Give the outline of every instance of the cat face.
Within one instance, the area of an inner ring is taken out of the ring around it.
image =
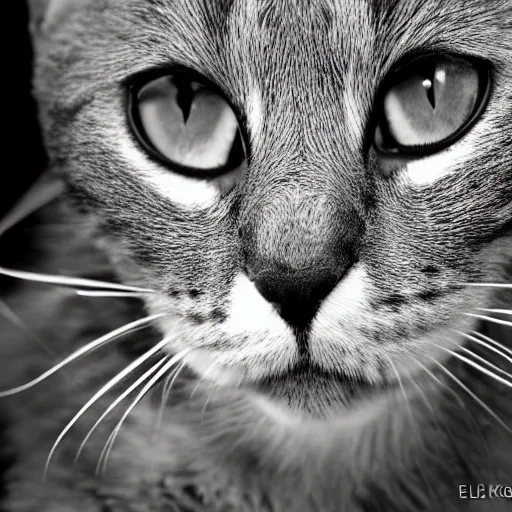
[[[45,5],[46,19],[36,31],[38,60],[36,86],[48,149],[54,164],[111,240],[110,249],[125,280],[155,290],[145,300],[150,311],[169,314],[160,324],[172,351],[190,347],[190,364],[208,379],[248,384],[287,399],[296,408],[347,400],[361,386],[377,387],[421,371],[447,356],[446,349],[460,344],[476,320],[466,314],[491,304],[490,288],[469,286],[465,283],[498,281],[511,247],[512,189],[510,130],[512,107],[512,6],[506,1],[295,1],[291,2],[176,0],[55,1]]]

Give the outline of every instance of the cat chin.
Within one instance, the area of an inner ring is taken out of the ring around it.
[[[370,383],[356,376],[327,371],[312,363],[297,363],[292,367],[278,373],[252,375],[241,366],[226,367],[215,362],[215,358],[211,352],[202,350],[194,350],[186,356],[187,366],[196,374],[199,381],[207,386],[222,387],[229,389],[248,392],[254,397],[259,397],[259,401],[278,411],[300,418],[309,419],[326,419],[346,416],[348,412],[358,408],[360,404],[381,393],[391,385],[384,381]]]
[[[314,367],[300,367],[276,376],[268,377],[256,383],[252,383],[250,387],[268,399],[278,408],[289,411],[305,418],[320,419],[330,419],[345,415],[349,412],[357,408],[359,404],[366,402],[372,397],[382,392],[385,385],[371,385],[358,379],[326,372]]]

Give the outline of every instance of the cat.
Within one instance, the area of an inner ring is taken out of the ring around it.
[[[144,0],[30,0],[35,57],[34,85],[45,142],[51,163],[47,180],[66,185],[33,214],[30,231],[33,247],[27,265],[0,271],[14,279],[2,298],[0,358],[0,409],[7,424],[3,449],[13,462],[5,473],[4,510],[11,512],[181,511],[412,512],[512,510],[505,486],[512,484],[511,295],[512,271],[512,3],[508,0]]]

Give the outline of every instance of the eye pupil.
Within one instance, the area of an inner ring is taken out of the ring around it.
[[[177,90],[176,97],[176,101],[181,110],[183,114],[183,120],[185,124],[189,117],[193,100],[195,95],[195,93],[192,89],[189,81],[185,81],[177,79],[174,79],[174,84]]]
[[[429,79],[427,77],[422,83],[422,84],[426,91],[427,97],[427,98],[433,109],[435,109],[435,95],[433,82]]]

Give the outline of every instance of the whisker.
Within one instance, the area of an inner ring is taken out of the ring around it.
[[[466,333],[458,331],[454,331],[458,334],[461,335],[467,339],[472,341],[482,346],[504,358],[512,364],[512,357],[507,356],[503,351],[488,343],[479,339],[475,335],[480,333],[472,332],[473,335]],[[489,342],[494,342],[494,344],[503,349],[507,349],[497,342],[495,342],[489,338],[488,339]],[[485,336],[480,334],[482,337],[486,338]]]
[[[140,293],[152,293],[154,290],[126,285],[89,279],[55,275],[9,269],[0,266],[0,274],[6,276],[27,281],[58,285],[67,287],[93,289],[102,288],[107,290],[128,291]]]
[[[496,309],[490,308],[492,309],[484,308],[478,308],[478,310],[487,312],[491,313],[495,313],[507,315],[512,315],[512,310],[506,309]]]
[[[443,371],[463,389],[470,396],[507,431],[512,433],[512,429],[482,400],[474,393],[459,379],[439,362],[435,358],[430,358],[432,362],[439,366],[441,369]]]
[[[184,359],[175,370],[170,372],[166,378],[164,382],[160,404],[156,422],[155,424],[152,442],[153,447],[156,443],[158,434],[161,428],[163,420],[164,410],[169,398],[172,388],[178,377],[183,370],[186,366],[186,360]],[[187,352],[189,352],[193,349],[191,349]]]
[[[436,426],[438,431],[442,432],[443,430],[447,432],[441,425],[437,417],[437,410],[429,399],[426,393],[420,384],[414,378],[410,378],[412,384],[413,384],[423,400],[424,404],[426,405],[430,412],[433,420]],[[411,357],[416,364],[420,364],[415,357],[411,355]],[[432,491],[432,489],[429,490]]]
[[[168,398],[170,394],[179,372],[181,372],[186,365],[186,361],[182,361],[175,371],[169,373],[164,382],[162,393],[161,401],[165,403]],[[163,408],[163,403],[162,406]]]
[[[97,428],[110,412],[130,394],[152,375],[164,364],[168,357],[164,357],[149,369],[123,392],[103,413],[91,428],[84,439],[79,448],[75,457],[74,462],[76,464],[88,441]]]
[[[428,399],[427,395],[423,389],[420,384],[417,383],[415,379],[411,379],[412,384],[415,386],[418,391],[423,399],[423,401],[427,406],[431,413],[433,413],[433,418],[436,423],[439,428],[440,425],[436,417],[437,413],[436,409],[432,404],[432,402]],[[415,363],[419,366],[431,377],[439,384],[444,385],[435,375],[419,362],[417,358],[411,355],[411,357]]]
[[[159,426],[161,422],[163,417],[163,413],[165,406],[167,402],[173,386],[177,378],[186,365],[186,361],[184,359],[179,366],[172,372],[166,377],[163,387],[160,406],[157,421],[157,425]],[[158,430],[158,426],[157,428],[154,430]]]
[[[201,424],[204,424],[204,419],[206,412],[207,407],[209,403],[213,396],[214,392],[218,390],[220,386],[219,385],[219,384],[214,383],[211,387],[210,393],[208,395],[207,399],[206,399],[202,409],[201,418]]]
[[[76,294],[80,296],[89,297],[94,297],[117,298],[129,298],[142,299],[143,295],[139,292],[123,292],[107,291],[85,290],[76,290]]]
[[[55,358],[55,355],[49,348],[22,320],[9,306],[6,302],[0,299],[0,314],[18,328],[26,334],[40,346],[51,358]]]
[[[162,377],[168,371],[191,351],[191,349],[186,349],[171,357],[166,363],[144,386],[143,388],[135,398],[132,403],[125,412],[110,435],[101,454],[96,471],[98,472],[103,459],[103,474],[106,470],[107,462],[117,436],[125,420],[134,408]]]
[[[401,391],[401,393],[404,399],[408,412],[411,422],[411,428],[419,432],[420,430],[417,418],[414,417],[413,411],[408,397],[404,387],[402,379],[392,360],[388,356],[387,361],[394,372],[397,378]],[[428,479],[423,471],[420,466],[419,471],[428,489],[431,494],[433,490]]]
[[[478,336],[484,340],[497,347],[503,351],[511,355],[512,355],[512,349],[510,349],[504,345],[489,337],[479,332],[473,331],[471,331],[471,334]]]
[[[428,375],[437,383],[451,393],[455,398],[463,410],[466,410],[466,406],[457,392],[439,379],[437,377],[434,373],[425,366],[415,357],[414,360],[425,372]],[[472,421],[472,428],[475,433],[479,436],[483,444],[486,448],[488,453],[491,454],[487,443],[483,437],[481,430],[478,425],[477,421],[475,420],[474,415],[470,414],[470,417]],[[453,441],[453,434],[451,430],[446,428],[446,425],[442,426],[439,422],[436,417],[436,412],[432,407],[430,411],[434,413],[433,417],[440,430],[444,430]],[[421,386],[418,385],[418,388],[421,392]],[[423,392],[422,395],[426,397]]]
[[[475,359],[483,363],[494,370],[507,376],[512,379],[512,375],[498,366],[485,359],[485,358],[479,355],[463,346],[459,346],[458,349],[470,355]],[[471,339],[468,335],[464,335],[467,339]],[[512,386],[512,381],[511,384]]]
[[[6,232],[38,210],[55,200],[60,195],[65,191],[64,183],[53,174],[49,173],[44,173],[21,198],[0,222],[0,237]]]
[[[512,322],[510,321],[503,320],[488,316],[470,313],[463,313],[467,316],[473,317],[482,320],[489,321],[489,322],[507,326],[512,327]]]
[[[169,387],[169,383],[172,379],[178,369],[177,369],[169,373],[165,380],[163,384],[161,396],[160,400],[160,404],[159,411],[157,419],[157,425],[161,422],[163,415],[164,408],[169,395],[168,389]]]
[[[199,388],[201,384],[207,377],[210,372],[218,365],[218,361],[215,360],[205,371],[198,380],[197,384],[196,385],[190,395],[189,400],[191,400],[192,399]]]
[[[420,394],[424,402],[427,406],[431,413],[432,413],[437,425],[439,425],[435,416],[437,412],[431,402],[422,388],[421,385],[416,382],[415,379],[411,379],[411,382],[415,387]]]
[[[411,421],[411,428],[415,429],[418,434],[421,430],[417,418],[415,418],[413,412],[410,402],[403,385],[402,379],[390,357],[386,358],[388,362],[392,368],[398,380],[400,388],[406,404]],[[428,495],[432,494],[434,492],[429,480],[421,467],[419,467],[419,471],[422,478],[428,489]],[[431,404],[428,401],[426,396],[421,389],[421,386],[415,382],[414,378],[411,378],[411,380],[420,392],[429,405]],[[426,448],[425,442],[423,443],[425,448]]]
[[[141,326],[149,323],[156,319],[163,317],[166,314],[160,313],[143,318],[116,329],[87,344],[79,349],[59,363],[28,383],[22,385],[5,391],[0,392],[0,398],[4,398],[24,391],[31,388],[45,380],[60,370],[67,365],[84,355],[107,343],[112,341],[119,337],[132,332]]]
[[[401,393],[403,397],[407,407],[409,415],[411,418],[412,421],[413,419],[413,415],[409,400],[406,393],[401,377],[396,368],[396,367],[390,358],[386,358],[388,363],[395,374],[401,390]]]
[[[512,284],[508,283],[456,283],[463,286],[485,287],[509,288],[512,288]]]
[[[179,366],[175,370],[170,372],[166,378],[164,382],[160,403],[159,409],[155,426],[153,438],[153,444],[155,443],[155,439],[160,428],[163,420],[163,416],[164,410],[173,386],[178,376],[186,365],[186,361],[184,359]]]
[[[51,460],[57,448],[61,441],[79,419],[96,401],[102,397],[112,388],[146,361],[169,343],[169,338],[166,337],[140,357],[135,360],[98,390],[88,402],[82,407],[61,432],[50,451],[45,466],[44,477],[46,477]]]
[[[451,388],[445,383],[438,379],[436,375],[419,361],[418,359],[415,359],[415,362],[436,382],[441,386],[445,388],[445,389],[453,394],[459,403],[460,406],[464,408],[464,404],[462,400],[458,394]]]
[[[446,348],[440,345],[434,345],[445,351],[453,356],[478,370],[494,379],[499,382],[507,386],[512,388],[512,382],[497,375],[491,371],[484,368],[472,360],[467,358],[463,356],[457,352]]]

